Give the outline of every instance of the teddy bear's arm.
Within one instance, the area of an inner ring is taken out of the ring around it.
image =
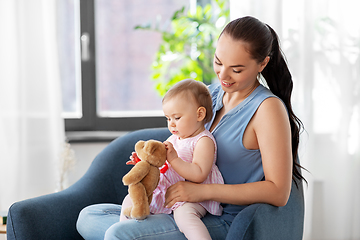
[[[153,166],[151,166],[148,174],[144,178],[141,182],[145,187],[148,197],[154,191],[157,186],[159,182],[160,176],[160,172],[158,168]]]
[[[150,169],[150,164],[145,161],[140,161],[124,176],[122,180],[124,185],[127,185],[139,182],[140,181],[147,175]]]

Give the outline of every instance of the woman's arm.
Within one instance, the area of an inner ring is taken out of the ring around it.
[[[292,147],[291,130],[288,113],[282,101],[277,98],[268,98],[260,105],[253,119],[253,127],[261,154],[262,158],[262,162],[265,178],[259,190],[263,190],[267,195],[260,195],[262,202],[269,203],[276,206],[284,206],[287,202],[290,194],[292,181],[292,166],[293,162],[292,155]]]
[[[169,207],[176,202],[180,201],[199,202],[207,200],[212,200],[230,204],[243,205],[258,203],[266,203],[278,206],[284,206],[287,202],[290,193],[292,177],[291,132],[287,112],[284,106],[280,100],[276,98],[269,98],[262,103],[248,126],[247,131],[253,135],[256,142],[252,141],[250,145],[259,148],[262,156],[262,161],[265,177],[264,181],[242,184],[227,185],[215,184],[194,184],[186,182],[180,182],[170,187],[167,192],[165,204]]]
[[[201,137],[196,144],[193,155],[193,159],[191,163],[183,161],[181,158],[179,158],[175,150],[170,142],[163,142],[166,146],[168,153],[168,161],[176,172],[181,176],[187,180],[197,183],[202,183],[206,179],[209,174],[213,164],[215,151],[215,146],[213,141],[208,137]]]

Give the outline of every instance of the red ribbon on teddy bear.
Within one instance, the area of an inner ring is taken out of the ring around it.
[[[129,159],[132,159],[128,161],[127,160],[126,165],[134,165],[142,160],[139,158],[135,152],[133,152],[131,158]],[[160,173],[164,174],[168,169],[168,165],[166,161],[165,164],[159,169],[160,171]]]

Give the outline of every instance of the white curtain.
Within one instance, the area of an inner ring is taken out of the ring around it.
[[[305,198],[306,210],[304,239],[328,239],[337,240],[360,239],[360,108],[360,16],[358,12],[360,8],[360,3],[356,0],[306,0],[302,1],[288,0],[231,0],[230,5],[231,19],[247,15],[254,16],[273,27],[279,35],[283,50],[287,58],[294,82],[293,105],[296,113],[304,123],[306,132],[302,133],[300,155],[302,165],[311,172],[304,174],[310,184],[305,189]]]
[[[57,172],[56,167],[64,139],[64,125],[61,115],[61,100],[56,38],[56,18],[55,0],[0,0],[0,29],[1,33],[0,42],[0,180],[0,210],[6,210],[13,202],[53,192],[56,187]]]

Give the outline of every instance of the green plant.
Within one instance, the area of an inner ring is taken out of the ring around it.
[[[153,73],[152,78],[155,82],[156,90],[161,96],[165,94],[168,89],[177,82],[187,78],[192,78],[209,84],[215,76],[212,66],[213,55],[215,50],[215,43],[224,25],[228,20],[229,16],[229,11],[227,7],[227,0],[214,0],[212,4],[208,4],[204,7],[198,6],[194,15],[189,11],[185,12],[185,7],[175,12],[171,19],[171,30],[166,30],[167,26],[166,22],[161,23],[158,19],[154,27],[149,24],[137,26],[134,29],[139,29],[155,31],[162,34],[162,40],[152,66]]]

